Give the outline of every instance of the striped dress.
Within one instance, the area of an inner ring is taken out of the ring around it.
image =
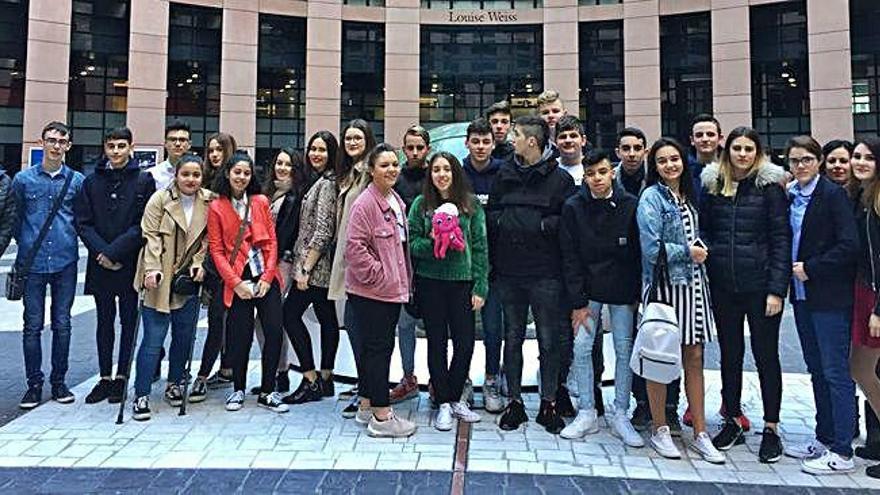
[[[683,284],[667,285],[660,287],[659,296],[663,301],[669,301],[676,311],[682,334],[682,345],[689,345],[700,344],[714,340],[715,326],[714,317],[711,309],[708,279],[704,265],[693,264],[693,277],[690,284]],[[698,219],[696,213],[690,204],[685,201],[677,203],[682,220],[688,245],[692,244],[698,237]]]

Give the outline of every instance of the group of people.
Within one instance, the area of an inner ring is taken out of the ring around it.
[[[515,118],[506,102],[496,103],[466,128],[467,157],[432,151],[429,133],[419,125],[406,129],[400,148],[376,141],[367,121],[354,119],[338,135],[322,130],[309,137],[304,153],[286,147],[277,151],[261,184],[253,160],[224,132],[208,137],[204,159],[190,152],[191,132],[184,122],[170,122],[165,132],[166,161],[144,171],[131,160],[133,137],[126,127],[109,131],[104,140],[105,158],[87,178],[64,164],[72,131],[57,121],[42,130],[43,163],[0,180],[0,249],[17,239],[16,269],[25,283],[23,340],[28,388],[20,407],[34,408],[42,401],[41,345],[46,286],[51,287],[52,399],[65,404],[75,400],[65,383],[79,236],[89,251],[85,291],[96,299],[99,380],[85,402],[122,402],[127,388],[139,307],[143,324],[134,373],[133,419],[150,420],[150,388],[157,379],[169,325],[172,331],[164,399],[172,405],[202,402],[210,389],[232,385],[224,406],[234,412],[245,406],[248,359],[255,332],[261,349],[261,381],[251,390],[260,406],[281,414],[294,405],[336,396],[333,372],[341,327],[348,333],[359,385],[337,395],[348,400],[341,414],[363,425],[372,436],[405,437],[417,431],[414,422],[396,415],[390,405],[419,395],[415,369],[416,325],[426,330],[430,399],[437,409],[432,425],[439,430],[481,420],[468,394],[478,312],[485,346],[484,406],[503,430],[515,430],[529,420],[522,396],[523,344],[531,315],[538,340],[540,403],[535,422],[568,440],[582,438],[605,426],[629,448],[650,446],[666,459],[682,457],[673,439],[686,423],[694,432],[689,447],[709,463],[725,463],[725,452],[744,442],[751,423],[741,408],[746,318],[760,385],[764,421],[759,461],[773,464],[785,454],[802,460],[802,470],[817,475],[851,472],[858,425],[854,379],[864,392],[868,442],[854,454],[880,461],[880,426],[873,411],[880,410],[880,313],[876,245],[880,248],[880,138],[819,144],[809,136],[792,137],[779,163],[754,129],[739,126],[725,135],[711,114],[694,117],[688,147],[666,136],[650,142],[640,128],[623,128],[611,153],[591,147],[579,118],[568,114],[557,92],[541,93],[536,114]],[[783,388],[779,352],[779,332],[785,297],[790,299],[816,402],[816,438],[803,445],[783,445],[778,429]],[[644,306],[657,298],[674,309],[688,409],[679,419],[680,379],[666,383],[630,364]],[[721,353],[723,427],[711,437],[705,420],[704,345],[717,340]],[[606,412],[601,390],[603,333],[611,333],[615,355],[614,398]],[[196,327],[201,305],[208,307],[208,330],[199,370],[189,379]],[[304,314],[311,305],[320,325],[320,364],[316,363]],[[404,376],[389,388],[389,371],[396,337]],[[113,375],[114,323],[118,312],[121,328],[117,366]],[[291,393],[292,350],[303,378]],[[341,322],[335,307],[344,302]]]

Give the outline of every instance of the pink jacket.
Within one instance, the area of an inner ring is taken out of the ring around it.
[[[349,220],[345,252],[345,283],[347,292],[363,297],[386,302],[405,303],[410,299],[412,271],[408,255],[401,240],[396,217],[388,202],[372,182],[357,199],[352,207]],[[392,191],[393,199],[401,205],[401,211],[405,212],[405,204],[397,193]],[[404,227],[409,236],[404,213]]]

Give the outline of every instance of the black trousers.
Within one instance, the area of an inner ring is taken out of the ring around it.
[[[351,305],[358,328],[359,334],[356,342],[360,349],[361,360],[359,373],[360,395],[370,399],[372,407],[389,407],[389,369],[395,342],[395,331],[402,304],[385,302],[359,296],[349,293],[347,304]]]
[[[121,328],[117,366],[117,376],[129,376],[129,364],[131,360],[132,342],[138,315],[138,294],[130,287],[117,294],[105,292],[94,294],[97,318],[96,337],[100,377],[110,377],[112,373],[113,354],[115,339],[115,323],[117,312],[117,299],[118,301],[118,311]]]
[[[261,391],[268,394],[274,390],[276,372],[280,355],[282,336],[282,304],[280,288],[274,280],[271,287],[265,297],[243,300],[236,295],[227,314],[226,327],[230,340],[229,355],[233,372],[234,390],[246,390],[247,369],[251,347],[254,337],[255,310],[261,321],[265,339],[261,357]]]
[[[213,284],[210,288],[212,295],[207,313],[208,321],[208,333],[204,344],[198,376],[208,377],[219,354],[221,361],[221,369],[231,369],[227,351],[230,347],[229,333],[224,330],[226,311],[223,302],[223,285],[216,286],[217,282],[213,280]],[[206,280],[206,285],[211,283]]]
[[[308,331],[301,317],[311,304],[321,327],[321,370],[332,370],[335,365],[335,358],[339,342],[339,326],[334,302],[327,299],[329,289],[310,286],[304,292],[292,286],[285,300],[283,308],[284,318],[284,327],[297,355],[302,371],[316,370],[312,349],[312,341]]]
[[[475,317],[471,301],[473,282],[448,281],[419,277],[416,281],[416,296],[419,300],[426,329],[428,345],[428,363],[431,381],[437,402],[442,404],[460,400],[464,385],[469,373],[475,342]],[[451,363],[448,359],[448,342],[451,337],[453,345],[453,354]]]
[[[759,377],[764,413],[764,422],[778,423],[782,393],[782,380],[779,353],[779,333],[782,313],[769,317],[765,316],[766,302],[766,292],[734,293],[719,287],[713,287],[713,311],[717,323],[721,360],[722,396],[727,414],[732,417],[741,416],[742,372],[745,347],[744,336],[744,320],[748,318],[751,346]]]

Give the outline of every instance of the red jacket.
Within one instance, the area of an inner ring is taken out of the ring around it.
[[[248,254],[254,246],[261,250],[266,267],[260,279],[271,284],[275,279],[283,291],[283,281],[277,269],[277,244],[274,221],[271,214],[268,199],[262,195],[252,195],[251,200],[250,213],[251,221],[245,231],[235,260],[230,264],[230,257],[234,248],[241,221],[229,198],[219,197],[211,203],[208,214],[208,230],[209,250],[218,273],[224,283],[223,301],[226,307],[230,307],[233,300],[235,286],[242,282],[241,277],[248,259]]]

